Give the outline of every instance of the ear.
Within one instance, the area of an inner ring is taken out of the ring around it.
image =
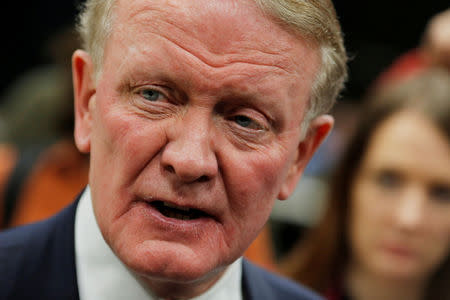
[[[295,188],[307,164],[310,160],[315,152],[330,132],[334,123],[333,117],[329,115],[322,115],[311,121],[306,137],[299,143],[295,157],[288,171],[287,177],[281,187],[278,197],[279,200],[285,200],[291,195]]]
[[[95,100],[95,95],[96,91],[95,87],[93,65],[90,55],[86,51],[78,50],[74,52],[72,59],[72,70],[74,90],[75,131],[74,134],[76,146],[81,152],[86,153],[90,152],[92,121],[92,107]]]

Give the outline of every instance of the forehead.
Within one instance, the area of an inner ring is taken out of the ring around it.
[[[375,132],[368,149],[367,158],[367,163],[374,166],[395,167],[401,168],[407,171],[412,175],[416,175],[430,179],[442,179],[450,182],[450,144],[446,137],[433,122],[418,112],[408,110],[396,113],[383,122]]]
[[[196,56],[208,64],[215,66],[225,65],[231,62],[242,61],[277,67],[288,72],[298,72],[300,65],[308,65],[318,67],[319,61],[317,48],[315,44],[301,37],[274,20],[262,11],[253,0],[223,0],[219,1],[201,0],[161,0],[157,1],[141,0],[128,1],[118,0],[115,12],[116,16],[112,33],[132,40],[136,44],[141,40],[148,42],[148,36],[155,35],[164,38]]]

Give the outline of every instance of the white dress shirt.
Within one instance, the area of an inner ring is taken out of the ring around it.
[[[132,273],[122,263],[115,255],[103,239],[95,218],[92,203],[90,190],[88,186],[82,195],[77,208],[75,220],[75,254],[78,285],[80,300],[121,300],[126,299],[141,300],[157,300],[158,298],[147,289],[142,286],[140,281],[136,279]],[[209,289],[204,293],[194,298],[196,300],[242,300],[241,279],[242,281],[242,258],[240,258],[232,264],[228,268],[221,278]]]

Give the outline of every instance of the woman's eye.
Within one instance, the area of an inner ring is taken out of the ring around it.
[[[402,182],[402,176],[393,171],[387,170],[384,171],[381,171],[376,177],[376,181],[378,185],[384,188],[389,188],[391,189],[400,186]]]
[[[430,196],[440,202],[443,202],[450,203],[450,186],[443,184],[435,184],[430,187],[429,192]]]
[[[142,97],[149,101],[153,101],[152,102],[161,100],[165,98],[165,96],[160,92],[156,90],[150,89],[145,89],[147,90],[142,90],[140,93]]]

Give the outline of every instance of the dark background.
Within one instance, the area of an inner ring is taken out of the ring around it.
[[[361,97],[372,80],[383,70],[392,63],[394,59],[403,53],[418,46],[425,27],[431,17],[440,12],[450,7],[450,0],[411,1],[397,0],[380,0],[376,1],[354,0],[334,0],[335,6],[343,28],[347,50],[352,58],[349,64],[350,78],[344,95],[357,99]]]
[[[449,7],[449,0],[410,1],[394,0],[365,1],[361,0],[335,0],[334,2],[344,31],[347,49],[352,59],[349,65],[350,73],[350,80],[344,93],[345,98],[356,99],[360,98],[371,81],[399,55],[408,50],[417,46],[429,18],[435,14]],[[73,24],[79,1],[61,0],[41,0],[39,1],[29,1],[25,4],[19,1],[15,1],[9,4],[10,9],[3,9],[4,16],[0,22],[2,44],[1,48],[0,96],[10,83],[28,69],[39,64],[49,63],[49,58],[43,50],[43,46],[52,34],[56,33],[62,26]]]

